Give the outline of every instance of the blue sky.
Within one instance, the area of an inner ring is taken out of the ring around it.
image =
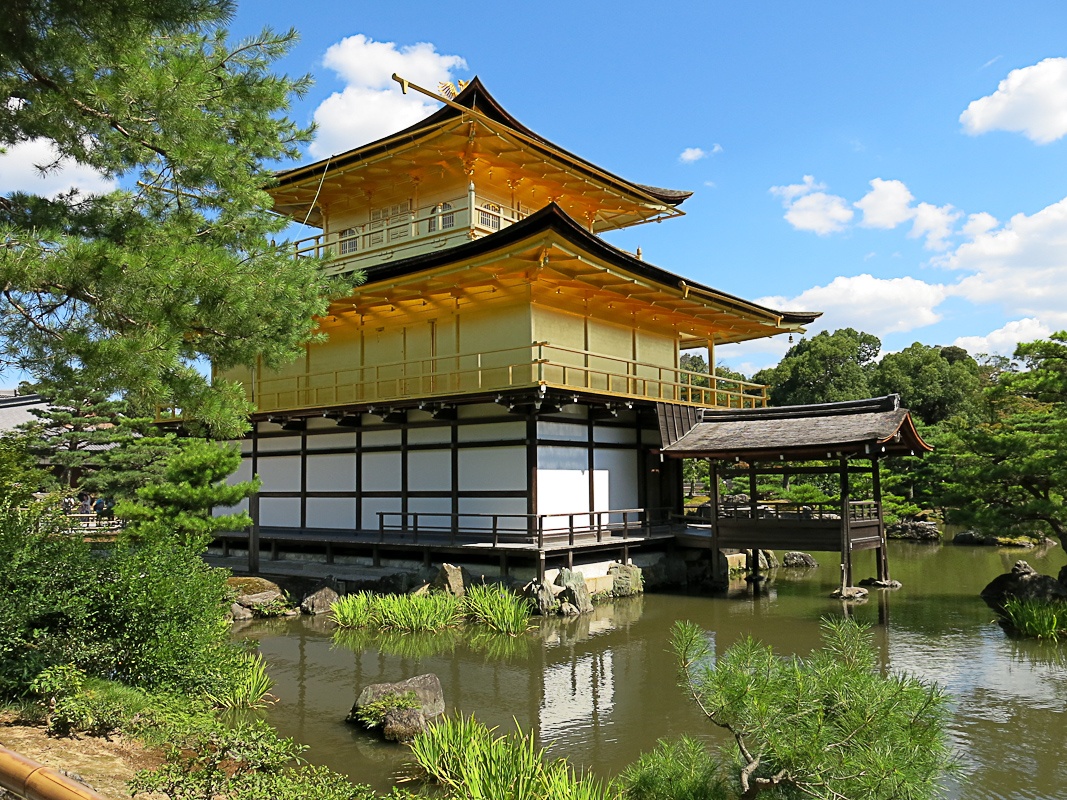
[[[852,326],[880,335],[887,352],[913,343],[961,344],[974,352],[1011,352],[1015,343],[1067,328],[1067,16],[1067,6],[1053,2],[733,3],[672,4],[555,2],[454,4],[434,2],[360,3],[243,1],[230,30],[239,37],[267,26],[298,29],[303,39],[279,68],[290,73],[313,72],[317,84],[292,112],[301,123],[318,119],[322,130],[308,158],[345,150],[410,123],[433,106],[402,98],[386,78],[394,70],[426,85],[478,75],[499,101],[528,126],[562,146],[636,182],[697,191],[683,207],[688,216],[611,234],[608,241],[630,250],[640,246],[647,261],[737,295],[792,309],[825,311],[819,329]],[[789,345],[780,339],[721,349],[720,361],[749,372],[776,362]]]

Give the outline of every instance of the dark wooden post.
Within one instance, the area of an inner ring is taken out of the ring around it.
[[[878,529],[880,544],[877,550],[876,576],[879,581],[888,581],[890,577],[888,565],[887,544],[885,529],[880,477],[880,460],[872,454],[871,461],[873,492],[873,498],[876,504],[878,519]]]
[[[842,590],[852,585],[852,568],[850,522],[848,458],[842,455],[839,462],[840,472],[840,492],[841,544]]]
[[[249,514],[252,520],[252,524],[249,532],[247,557],[249,574],[258,575],[260,568],[260,498],[258,491],[249,498]],[[252,469],[254,479],[258,471],[258,423],[252,422]]]
[[[758,509],[757,496],[758,492],[756,463],[750,460],[749,468],[750,520],[758,520]],[[758,576],[760,571],[759,564],[759,551],[753,542],[750,551],[751,554],[748,559],[747,568],[751,574]]]

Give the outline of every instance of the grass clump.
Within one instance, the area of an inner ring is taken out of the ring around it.
[[[1009,597],[1002,608],[1006,622],[1022,635],[1039,639],[1056,640],[1067,637],[1067,603],[1057,602],[1048,602],[1031,599],[1022,600],[1014,597]]]
[[[459,599],[449,594],[437,593],[421,595],[376,595],[366,592],[341,597],[332,607],[332,617],[339,626],[347,628],[363,628],[368,627],[412,633],[437,631],[457,625],[461,616],[461,604]]]
[[[463,601],[465,616],[470,620],[487,625],[494,630],[514,636],[526,632],[530,627],[532,609],[528,601],[503,588],[485,584],[469,586]]]
[[[368,728],[374,728],[381,724],[388,712],[397,709],[419,708],[421,705],[414,690],[402,694],[396,693],[388,693],[374,701],[358,708],[354,712],[357,720]]]
[[[425,780],[439,784],[449,796],[469,798],[498,798],[504,800],[616,800],[622,796],[614,782],[604,782],[591,776],[579,776],[564,759],[547,760],[544,749],[536,747],[532,733],[524,734],[521,730],[502,735],[471,717],[460,716],[439,722],[416,736],[411,745],[416,764]]]
[[[267,673],[263,657],[246,654],[241,658],[241,666],[228,686],[220,692],[206,694],[206,698],[216,707],[226,709],[247,708],[253,709],[262,708],[278,700],[268,693],[274,684]]]

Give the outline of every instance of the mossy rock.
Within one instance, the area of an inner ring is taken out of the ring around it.
[[[227,585],[235,592],[236,597],[259,594],[270,591],[276,592],[284,596],[284,593],[276,583],[259,577],[239,576],[234,576],[226,580]]]

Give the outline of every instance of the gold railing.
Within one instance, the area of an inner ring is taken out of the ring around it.
[[[528,346],[467,354],[441,356],[291,376],[265,377],[256,381],[252,397],[259,411],[279,411],[483,392],[540,385],[569,389],[582,389],[605,395],[689,404],[703,407],[740,408],[766,407],[767,386],[586,351],[537,341]]]
[[[78,783],[39,763],[8,749],[0,747],[0,787],[15,797],[25,800],[107,800],[103,796],[83,785]]]
[[[292,245],[294,257],[332,257],[328,271],[334,273],[371,265],[384,260],[411,255],[431,249],[454,245],[496,232],[526,217],[531,209],[509,207],[500,199],[477,194],[472,190],[466,195],[430,205],[426,205],[383,216],[380,219],[296,241]]]

